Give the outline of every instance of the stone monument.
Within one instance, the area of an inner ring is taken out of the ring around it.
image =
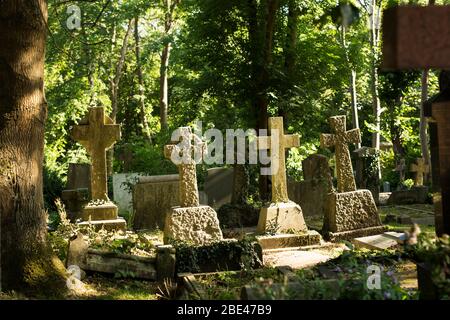
[[[86,225],[91,224],[96,227],[108,229],[126,229],[126,221],[122,218],[118,217],[118,207],[108,199],[107,192],[106,152],[116,141],[120,139],[120,125],[113,124],[112,119],[105,115],[103,107],[95,107],[89,109],[89,114],[81,121],[79,125],[74,126],[71,133],[73,139],[81,143],[86,149],[91,158],[92,165],[90,182],[91,200],[83,209],[81,213],[81,220],[80,225]]]
[[[328,197],[326,213],[324,217],[324,221],[323,230],[326,238],[331,240],[348,239],[382,233],[384,232],[384,228],[381,223],[372,193],[368,190],[356,190],[356,186],[353,171],[348,144],[351,143],[357,143],[361,141],[360,133],[359,129],[355,129],[346,131],[346,120],[345,116],[336,116],[329,119],[333,134],[321,134],[321,147],[326,148],[334,147],[335,149],[337,180],[337,192],[330,193]]]
[[[203,245],[224,239],[221,231],[217,214],[214,209],[206,205],[200,205],[196,174],[196,168],[197,160],[202,160],[206,145],[201,141],[199,137],[192,133],[189,127],[178,128],[179,140],[171,142],[176,144],[166,145],[164,150],[165,156],[177,165],[179,173],[179,195],[180,207],[173,207],[168,213],[165,220],[164,233],[164,242],[167,243],[173,240],[177,240],[187,242],[196,245]]]

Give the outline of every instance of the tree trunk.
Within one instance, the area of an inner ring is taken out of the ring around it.
[[[378,89],[378,73],[377,69],[378,55],[378,48],[379,32],[377,24],[377,17],[375,13],[378,7],[376,0],[372,0],[371,30],[370,42],[371,46],[371,85],[372,103],[374,119],[375,129],[372,136],[372,147],[379,151],[380,147],[380,126],[381,110],[379,94]]]
[[[1,284],[3,290],[15,290],[27,293],[37,293],[58,295],[65,289],[65,269],[60,260],[55,257],[47,243],[46,214],[43,203],[43,182],[42,178],[44,138],[44,127],[47,111],[47,105],[44,94],[44,65],[46,37],[47,5],[45,0],[5,0],[0,3],[0,77],[0,182]]]
[[[135,23],[134,33],[135,43],[135,48],[136,64],[137,68],[136,69],[138,80],[138,87],[139,103],[141,115],[141,121],[143,128],[143,133],[146,138],[149,142],[149,144],[152,144],[152,141],[149,128],[148,122],[146,117],[145,106],[145,99],[144,94],[145,96],[144,84],[141,61],[140,54],[140,39],[138,26],[139,22],[138,16],[136,16],[134,21]]]

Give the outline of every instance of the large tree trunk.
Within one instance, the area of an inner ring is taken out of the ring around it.
[[[145,97],[144,84],[140,54],[140,39],[138,26],[139,24],[139,19],[137,15],[135,18],[135,24],[134,33],[135,43],[136,69],[138,80],[138,87],[139,103],[141,115],[141,121],[143,128],[143,133],[146,138],[151,145],[152,141],[150,131],[148,123],[146,116],[145,107]]]
[[[0,2],[0,76],[0,169],[1,269],[1,282],[3,290],[15,290],[27,293],[32,292],[40,292],[46,294],[60,294],[65,287],[65,269],[61,262],[55,257],[47,244],[46,215],[43,205],[43,183],[42,179],[44,136],[44,126],[46,118],[47,106],[44,94],[44,66],[46,35],[47,5],[45,0],[8,0]]]
[[[375,129],[372,136],[372,147],[379,151],[380,148],[380,132],[381,110],[380,100],[379,96],[378,87],[378,70],[377,72],[378,54],[379,30],[377,24],[377,17],[376,13],[378,8],[377,0],[372,0],[372,13],[370,21],[371,23],[371,34],[370,38],[371,52],[371,83],[372,103],[374,119]]]

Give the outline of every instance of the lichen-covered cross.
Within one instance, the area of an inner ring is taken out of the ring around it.
[[[91,196],[93,200],[98,199],[107,201],[107,178],[106,155],[106,151],[113,146],[114,143],[119,140],[121,136],[120,125],[114,124],[111,118],[105,115],[103,107],[95,107],[89,109],[89,114],[79,123],[83,124],[74,126],[71,133],[72,138],[84,146],[91,158],[92,165],[91,176]]]
[[[410,171],[415,173],[415,186],[423,186],[424,174],[427,174],[429,171],[429,165],[425,164],[425,160],[422,158],[417,158],[416,160],[416,164],[412,164],[410,167]]]
[[[261,136],[257,138],[258,148],[260,150],[270,150],[271,165],[275,172],[272,172],[272,203],[289,202],[287,189],[285,165],[285,149],[300,146],[300,140],[298,134],[290,135],[285,135],[283,125],[283,117],[271,117],[268,122],[270,134],[272,136]],[[271,141],[276,141],[278,145],[272,145]],[[272,138],[276,135],[276,139]]]
[[[356,183],[353,174],[353,170],[348,144],[352,143],[356,144],[361,142],[361,137],[359,129],[354,129],[346,131],[346,116],[335,116],[329,118],[329,124],[334,134],[321,134],[320,142],[322,148],[326,148],[335,147],[336,169],[338,187],[337,185],[338,192],[347,192],[356,190]]]
[[[194,207],[199,206],[199,197],[197,185],[196,168],[197,160],[201,160],[206,150],[206,144],[197,135],[192,133],[191,128],[187,127],[182,127],[177,129],[178,131],[179,140],[171,142],[175,144],[166,145],[164,151],[165,157],[175,163],[178,167],[180,179],[179,187],[180,203],[180,207]]]

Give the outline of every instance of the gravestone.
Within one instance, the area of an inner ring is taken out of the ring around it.
[[[112,178],[113,192],[113,198],[118,207],[119,213],[122,215],[128,213],[128,214],[133,212],[132,195],[132,190],[133,186],[137,183],[138,179],[142,174],[136,173],[128,173],[121,173],[113,174]]]
[[[355,170],[356,184],[358,189],[367,189],[371,191],[374,199],[377,205],[379,203],[380,185],[380,175],[378,163],[376,155],[376,149],[368,147],[362,147],[357,149],[353,152],[355,156]]]
[[[415,178],[414,185],[417,186],[423,186],[424,176],[425,175],[429,173],[429,165],[426,164],[424,159],[422,158],[417,158],[416,160],[416,164],[412,164],[410,168],[410,171],[415,173]]]
[[[426,7],[412,6],[400,6],[390,8],[384,12],[383,34],[383,68],[392,70],[405,69],[427,69],[431,68],[444,69],[450,68],[450,6],[439,6],[431,5]],[[434,196],[436,229],[437,235],[450,234],[450,129],[448,125],[450,117],[450,82],[446,81],[446,85],[441,81],[446,72],[442,71],[440,77],[440,94],[424,106],[424,115],[428,117],[429,123],[431,159],[432,167],[433,188],[436,192]]]
[[[270,150],[270,158],[272,170],[271,174],[272,182],[271,203],[261,209],[257,229],[257,233],[283,234],[281,233],[297,234],[287,236],[293,240],[289,243],[300,243],[300,246],[305,243],[312,244],[319,244],[322,238],[314,231],[309,231],[305,223],[301,207],[297,204],[289,200],[288,196],[285,166],[285,153],[286,149],[299,146],[300,144],[298,135],[284,135],[283,117],[270,117],[268,125],[270,136],[261,136],[257,138],[258,150]],[[280,239],[281,242],[286,242],[286,239]],[[268,241],[264,237],[260,241]],[[273,238],[277,238],[276,234]]]
[[[302,209],[304,216],[324,216],[325,205],[328,193],[331,193],[333,187],[332,182],[331,172],[328,164],[328,160],[325,156],[317,154],[313,154],[302,161],[302,164],[304,180],[299,182],[291,181],[288,182],[288,191],[289,199],[299,204]]]
[[[90,198],[90,164],[82,164],[70,163],[69,165],[66,185],[65,190],[62,191],[62,195],[61,197],[64,203],[67,214],[69,219],[74,222],[81,217],[84,206],[89,202]]]
[[[86,225],[91,224],[97,227],[103,227],[107,229],[126,229],[126,223],[124,219],[118,217],[118,207],[108,199],[106,159],[106,152],[116,141],[120,139],[120,125],[113,124],[112,119],[106,116],[102,107],[89,108],[89,114],[80,122],[81,124],[74,126],[71,133],[73,139],[81,143],[86,149],[91,158],[92,165],[90,174],[91,192],[91,202],[86,205],[81,213],[81,220],[80,225]]]
[[[179,177],[178,173],[173,175],[163,175],[157,176],[139,177],[138,181],[133,187],[133,208],[134,212],[133,225],[133,229],[137,230],[148,229],[157,229],[164,230],[166,214],[171,208],[179,205]]]
[[[223,205],[231,202],[232,195],[233,189],[233,168],[212,168],[207,170],[207,176],[205,180],[204,186],[204,190],[207,195],[208,199],[208,204],[215,209],[219,209]]]
[[[334,132],[334,134],[321,134],[321,147],[326,148],[334,146],[335,149],[338,186],[338,190],[329,194],[324,222],[323,231],[329,240],[348,239],[382,233],[384,230],[379,217],[376,205],[371,192],[368,190],[356,190],[356,184],[354,178],[348,143],[358,143],[361,139],[359,129],[354,129],[346,132],[346,116],[336,116],[329,119],[330,126]]]
[[[201,160],[204,154],[206,145],[202,142],[198,136],[192,133],[190,127],[183,127],[178,129],[179,141],[171,141],[178,144],[166,145],[164,150],[165,156],[177,165],[179,173],[179,193],[180,207],[173,207],[168,213],[165,220],[164,233],[164,243],[174,240],[184,241],[196,245],[202,245],[222,240],[223,236],[215,210],[209,206],[204,205],[200,206],[196,174],[196,160]]]
[[[405,174],[406,168],[405,159],[401,158],[393,171],[398,172],[399,176],[399,184],[398,182],[397,190],[401,190],[405,188],[404,184],[403,184],[405,180]]]

